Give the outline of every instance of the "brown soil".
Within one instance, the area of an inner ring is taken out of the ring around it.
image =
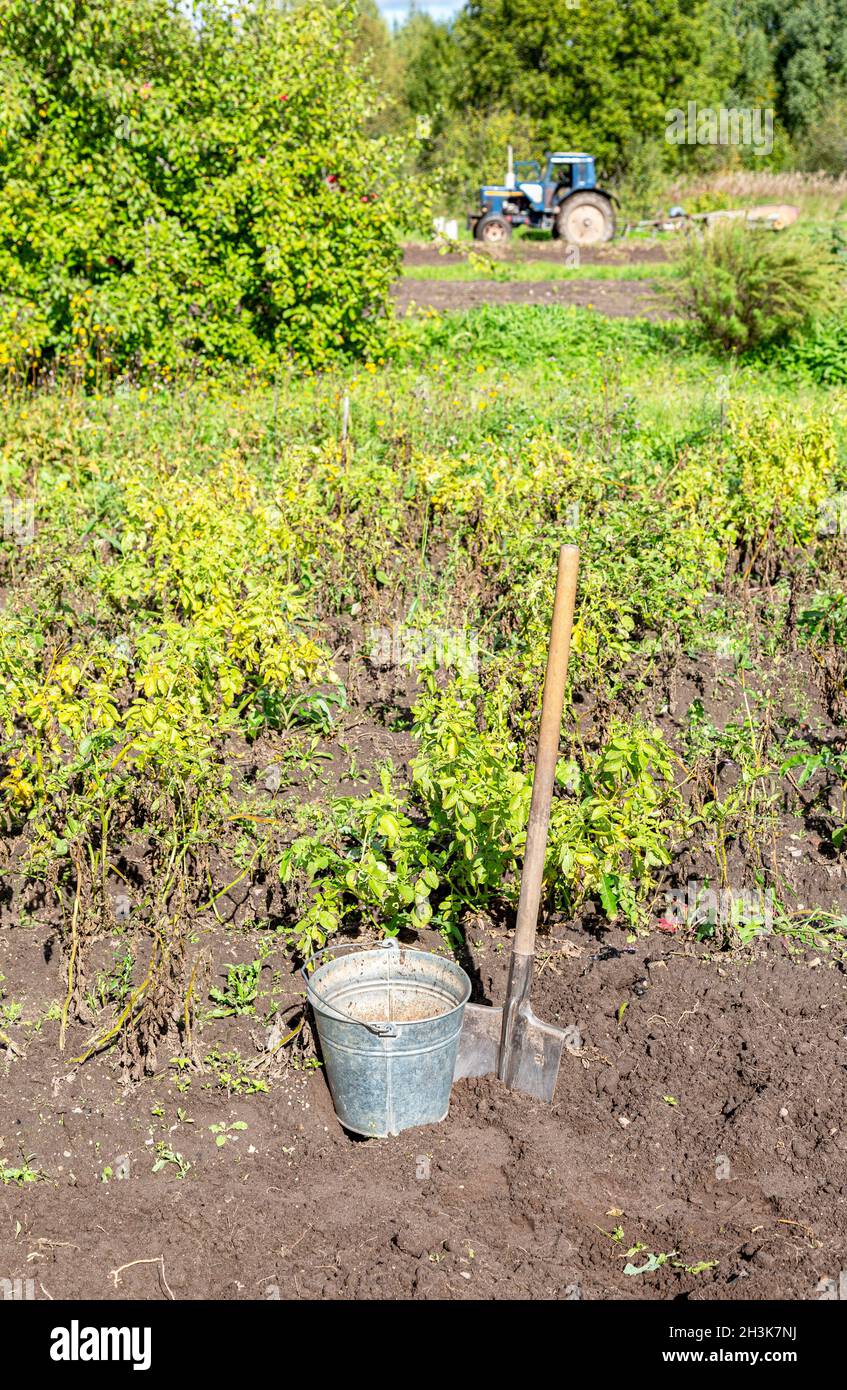
[[[501,282],[484,278],[472,281],[431,281],[408,274],[392,288],[399,311],[432,310],[440,312],[460,311],[484,304],[551,304],[591,308],[611,317],[644,317],[656,320],[672,318],[672,310],[649,277],[629,282],[597,279]],[[454,259],[465,260],[470,250],[501,263],[561,263],[564,255],[562,243],[551,238],[540,240],[517,238],[502,248],[491,249],[475,243],[443,256],[435,246],[408,245],[404,247],[404,266],[408,272],[416,268],[448,264]],[[666,261],[669,256],[667,245],[661,243],[616,241],[611,244],[579,251],[582,265],[652,265]]]
[[[340,1130],[322,1071],[286,1069],[267,1095],[228,1096],[200,1074],[180,1093],[174,1071],[134,1087],[122,1082],[113,1060],[102,1057],[79,1067],[57,1059],[55,1025],[47,1024],[0,1079],[5,1163],[29,1154],[47,1180],[1,1191],[0,1273],[36,1280],[36,1297],[165,1298],[162,1271],[174,1297],[419,1298],[813,1298],[821,1277],[836,1277],[847,1261],[844,1089],[847,977],[842,964],[826,956],[794,956],[779,938],[747,952],[714,954],[660,935],[631,947],[617,930],[596,937],[570,929],[544,943],[536,970],[534,1005],[540,1017],[578,1028],[582,1045],[565,1055],[553,1107],[510,1093],[494,1079],[458,1083],[446,1122],[385,1140],[357,1140]],[[477,997],[488,1003],[503,997],[506,939],[488,930],[470,950]],[[261,1030],[255,1018],[228,1021],[227,1045],[245,1051]],[[36,968],[44,942],[10,931],[4,944]],[[192,1165],[182,1180],[173,1161],[151,1172],[160,1141]],[[679,1252],[652,1273],[624,1273],[670,1251]],[[209,1126],[244,1121],[219,1148]],[[104,1167],[130,1174],[103,1182]]]
[[[266,1022],[274,1013],[294,1027],[302,1009],[302,984],[280,944],[265,964],[257,1013],[196,1024],[189,1058],[169,1064],[180,1046],[161,1045],[159,1072],[132,1083],[116,1050],[75,1063],[98,1027],[94,1016],[70,1024],[65,1055],[59,1054],[56,1000],[64,996],[66,973],[50,896],[9,880],[0,897],[0,984],[36,1026],[0,1025],[0,1168],[15,1170],[27,1158],[39,1181],[0,1185],[0,1277],[35,1279],[36,1298],[433,1298],[814,1299],[820,1283],[847,1268],[847,1127],[843,1116],[847,1039],[847,975],[841,951],[810,951],[777,934],[721,951],[657,915],[651,934],[634,942],[590,912],[580,923],[549,922],[540,940],[532,1002],[539,1017],[573,1029],[552,1107],[507,1091],[494,1078],[457,1083],[446,1122],[384,1140],[357,1139],[341,1130],[305,1027],[294,1046],[268,1055],[280,1035]],[[388,727],[413,698],[408,673],[368,672],[342,733],[369,781],[349,781],[349,765],[330,739],[325,790],[362,793],[386,754],[403,770],[413,749],[409,733]],[[783,811],[761,846],[788,901],[846,911],[845,864],[834,853],[810,786],[806,819]],[[280,883],[243,880],[191,922],[190,956],[208,962],[198,995],[223,982],[228,962],[256,960],[260,942],[275,938],[256,919],[283,920]],[[731,716],[723,657],[681,658],[663,704],[662,727],[677,738],[695,697],[718,725]],[[504,993],[509,934],[489,922],[471,924],[466,960],[477,1002],[500,1002]],[[785,720],[826,719],[811,670],[795,655],[758,674],[778,692]],[[265,786],[287,736],[275,734],[229,750],[245,788]],[[674,859],[674,883],[714,876],[714,859],[703,842]],[[130,938],[93,941],[88,982]],[[752,867],[736,844],[729,855],[733,883],[750,882]],[[147,872],[142,845],[120,862],[132,884]],[[222,845],[212,882],[231,884],[237,875]]]
[[[654,283],[648,280],[510,281],[438,281],[404,278],[394,284],[392,293],[399,310],[404,313],[420,309],[448,312],[469,309],[485,304],[558,304],[592,309],[611,317],[666,319],[673,317],[671,309],[660,296]]]

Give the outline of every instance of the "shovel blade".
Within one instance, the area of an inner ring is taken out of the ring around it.
[[[547,1103],[552,1103],[556,1087],[562,1052],[566,1041],[565,1031],[537,1018],[526,1002],[516,1014],[510,1037],[505,1046],[500,1061],[499,1076],[509,1089],[523,1092]]]
[[[555,1092],[562,1053],[566,1042],[566,1033],[562,1030],[537,1018],[528,1004],[524,1004],[516,1014],[511,1036],[501,1058],[503,1008],[469,1004],[466,1006],[453,1080],[497,1074],[507,1087],[551,1104]]]
[[[465,1078],[479,1077],[497,1072],[502,1028],[502,1008],[496,1007],[466,1004],[453,1081]]]

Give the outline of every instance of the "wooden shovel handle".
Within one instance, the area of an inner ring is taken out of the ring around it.
[[[557,760],[574,610],[579,554],[578,546],[565,545],[559,551],[557,579],[542,703],[542,710],[516,927],[513,945],[513,955],[529,956],[533,954],[541,894],[553,785]]]

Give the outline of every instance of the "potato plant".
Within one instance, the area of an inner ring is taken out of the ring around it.
[[[195,949],[206,925],[256,919],[272,941],[305,954],[340,933],[438,929],[453,946],[479,921],[509,923],[516,908],[545,661],[556,545],[577,540],[582,553],[577,613],[545,876],[544,921],[595,914],[632,932],[648,930],[683,852],[708,856],[710,883],[743,873],[777,893],[785,891],[771,841],[756,839],[756,823],[778,836],[781,814],[821,814],[833,855],[842,852],[844,760],[837,733],[812,720],[792,742],[785,688],[756,699],[747,687],[787,650],[808,655],[833,711],[843,690],[842,543],[821,532],[820,514],[844,486],[841,412],[811,394],[789,413],[743,369],[728,409],[709,396],[710,365],[689,345],[675,390],[692,393],[696,428],[651,387],[672,330],[571,321],[552,316],[561,359],[520,380],[503,370],[483,312],[468,355],[443,347],[427,359],[408,340],[391,362],[248,385],[225,378],[91,395],[71,383],[46,393],[9,388],[0,400],[0,485],[33,525],[6,530],[0,551],[6,600],[0,612],[0,795],[22,903],[37,887],[60,914],[62,1036],[97,1009],[84,1054],[124,1037],[142,1069],[173,1027],[185,1057],[194,1026],[217,1011],[250,1012],[260,953],[202,993]],[[117,925],[116,892],[131,902],[119,989],[96,952]],[[697,714],[692,672],[724,683],[728,708],[718,723]],[[342,444],[340,426],[345,395],[353,428]]]

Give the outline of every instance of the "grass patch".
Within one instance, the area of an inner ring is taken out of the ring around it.
[[[483,280],[510,282],[574,281],[587,280],[621,281],[662,280],[673,279],[678,273],[675,262],[662,262],[621,265],[598,264],[566,265],[552,259],[548,261],[492,260],[483,265],[481,255],[474,263],[445,256],[443,263],[436,265],[404,265],[402,272],[404,278],[432,281],[459,282],[476,282]]]

